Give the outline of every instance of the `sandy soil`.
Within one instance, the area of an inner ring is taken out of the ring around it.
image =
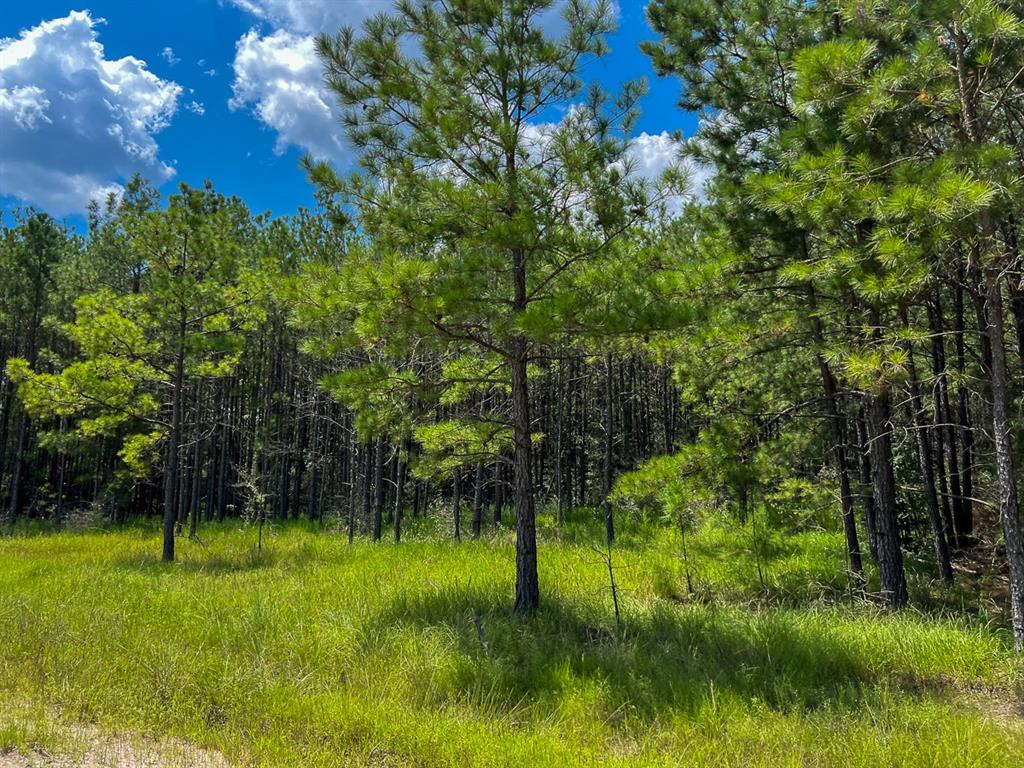
[[[12,752],[0,754],[0,768],[231,768],[231,764],[220,754],[209,750],[200,749],[181,741],[154,741],[135,736],[110,736],[83,729],[75,733],[72,739],[77,749],[67,754],[51,754],[45,751],[33,751],[27,754]]]

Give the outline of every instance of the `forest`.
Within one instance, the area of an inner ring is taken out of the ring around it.
[[[0,753],[39,755],[83,723],[191,742],[239,765],[1013,765],[1024,747],[1024,255],[1024,4],[1015,0],[653,0],[643,9],[652,33],[642,49],[658,74],[678,82],[678,108],[702,115],[696,135],[678,138],[677,160],[656,179],[639,174],[632,138],[644,81],[608,94],[584,80],[590,62],[607,56],[617,10],[608,0],[567,0],[557,32],[539,22],[550,0],[400,0],[392,12],[316,36],[316,54],[359,162],[354,171],[303,158],[318,205],[289,217],[257,212],[208,183],[164,193],[140,175],[89,207],[85,228],[25,206],[0,222],[0,680]],[[220,765],[204,752],[166,765]]]

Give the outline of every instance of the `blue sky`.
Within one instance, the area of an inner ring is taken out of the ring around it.
[[[0,137],[0,207],[30,203],[79,223],[86,199],[115,187],[136,169],[167,192],[181,180],[196,185],[209,178],[221,192],[242,196],[253,210],[287,214],[312,202],[312,192],[297,163],[306,150],[344,166],[352,157],[337,126],[333,102],[320,86],[319,69],[310,50],[310,36],[321,29],[333,30],[390,5],[387,0],[96,0],[81,4],[55,0],[9,3],[0,21]],[[651,37],[639,0],[620,0],[619,29],[609,40],[613,53],[589,65],[585,77],[613,90],[626,80],[645,75],[651,86],[638,127],[637,160],[642,172],[654,173],[669,162],[672,147],[665,132],[692,133],[697,121],[677,108],[678,83],[655,76],[638,43]]]

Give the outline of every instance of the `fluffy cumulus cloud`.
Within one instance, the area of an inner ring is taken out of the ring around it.
[[[394,0],[229,0],[233,5],[278,28],[305,34],[313,34],[323,31],[334,31],[343,25],[358,27],[366,18],[378,13],[391,11],[394,7]],[[563,4],[558,2],[541,16],[542,25],[554,31],[563,26],[562,15]],[[614,14],[619,15],[619,2],[612,2]]]
[[[275,152],[282,153],[292,145],[320,159],[342,161],[346,159],[345,145],[336,101],[323,84],[321,65],[314,52],[313,35],[321,31],[335,31],[343,25],[359,26],[369,16],[393,8],[393,0],[230,0],[233,4],[276,29],[267,35],[254,28],[237,41],[234,63],[233,97],[228,105],[233,109],[249,109],[258,120],[276,134]]]
[[[313,35],[322,31],[334,32],[344,25],[358,27],[370,16],[393,9],[395,0],[229,0],[232,4],[274,29],[269,34],[253,28],[237,42],[234,63],[233,96],[229,104],[232,109],[247,109],[276,135],[275,151],[280,154],[292,145],[319,158],[343,163],[352,161],[343,137],[336,100],[323,85],[321,67],[313,49]],[[564,24],[561,19],[562,3],[556,3],[541,19],[541,24],[556,34]]]
[[[395,0],[230,0],[235,6],[276,27],[307,35],[325,31],[336,31],[341,25],[359,26],[365,18],[380,12],[392,10]]]
[[[160,160],[155,136],[174,116],[182,89],[174,82],[162,80],[147,69],[146,63],[132,56],[108,60],[97,36],[97,21],[86,11],[43,22],[13,38],[0,40],[0,195],[12,196],[59,214],[82,212],[89,200],[117,189],[117,182],[139,171],[158,184],[174,176],[174,169]]]
[[[705,184],[711,175],[710,168],[696,163],[692,159],[682,156],[683,144],[670,133],[664,131],[658,134],[641,133],[632,140],[629,149],[629,155],[634,173],[646,179],[655,180],[671,166],[680,164],[688,174],[688,185],[687,196],[702,197]]]
[[[320,159],[338,160],[342,157],[344,145],[334,97],[328,93],[322,82],[322,74],[311,37],[282,30],[264,36],[253,28],[237,42],[234,70],[233,95],[229,105],[233,109],[249,108],[263,124],[276,132],[275,152],[282,153],[290,146],[296,146]]]

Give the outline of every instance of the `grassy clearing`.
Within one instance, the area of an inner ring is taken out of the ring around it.
[[[614,558],[626,617],[620,633],[613,618],[605,564],[591,547],[592,531],[578,524],[559,534],[545,529],[541,553],[542,611],[529,621],[509,614],[514,549],[508,532],[460,546],[421,531],[399,546],[358,542],[350,548],[340,536],[290,527],[274,530],[263,553],[255,552],[253,530],[208,527],[202,545],[182,541],[180,562],[161,565],[157,536],[148,530],[24,536],[0,540],[0,751],[47,739],[45,726],[34,736],[4,713],[17,707],[107,729],[178,738],[219,751],[240,765],[296,766],[713,765],[959,765],[1017,766],[1024,742],[1022,665],[1009,652],[1008,635],[979,613],[965,620],[911,612],[895,615],[843,603],[839,539],[830,533],[802,534],[761,549],[764,587],[744,535],[716,527],[694,536],[692,555],[701,586],[697,599],[686,596],[674,539],[668,533],[629,533]],[[486,650],[472,621],[473,610],[481,617]]]

